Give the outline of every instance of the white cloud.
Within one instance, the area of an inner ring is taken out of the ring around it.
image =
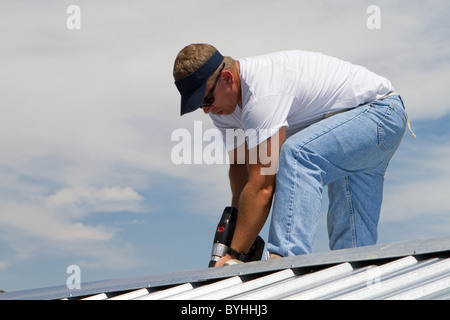
[[[110,203],[117,204],[121,202],[133,202],[142,200],[142,196],[130,187],[123,188],[119,187],[105,188],[97,189],[90,187],[75,187],[71,188],[65,188],[50,196],[46,200],[46,204],[51,207],[55,207],[67,205],[88,204],[86,205],[97,207],[99,202],[102,204],[105,203]],[[114,210],[113,206],[110,210]]]
[[[129,209],[130,205],[122,206],[123,201],[139,201],[140,196],[129,188],[107,188],[95,191],[91,195],[81,192],[70,194],[70,190],[64,190],[46,199],[40,199],[30,200],[26,203],[15,201],[2,200],[0,204],[0,240],[10,248],[12,254],[3,256],[8,259],[1,265],[6,269],[24,261],[31,261],[40,255],[44,254],[55,259],[64,257],[81,264],[86,268],[90,267],[107,270],[118,270],[136,267],[141,262],[135,250],[130,243],[124,242],[117,227],[103,224],[89,224],[82,221],[92,209],[106,209],[113,212],[116,208]],[[108,202],[115,202],[116,206],[108,205]]]
[[[60,245],[61,243],[72,244],[78,241],[90,240],[95,241],[106,241],[111,239],[114,234],[113,230],[100,226],[89,226],[73,220],[69,219],[74,216],[73,212],[70,213],[47,210],[43,207],[35,204],[20,204],[14,203],[12,204],[2,204],[0,208],[2,213],[0,217],[0,221],[1,227],[4,233],[8,233],[15,229],[16,234],[27,239],[35,239],[44,243],[50,244],[52,243]]]
[[[385,192],[385,201],[383,205],[383,221],[387,222],[392,221],[408,221],[415,218],[422,218],[428,221],[428,223],[433,223],[432,217],[437,217],[450,214],[450,203],[448,200],[448,192],[450,189],[450,167],[446,164],[450,163],[450,147],[447,143],[442,145],[436,145],[415,147],[413,151],[401,153],[401,157],[395,161],[402,164],[401,168],[397,165],[394,170],[389,171],[389,179],[394,180]]]

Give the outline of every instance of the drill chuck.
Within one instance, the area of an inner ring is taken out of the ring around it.
[[[228,247],[221,243],[214,243],[212,249],[211,255],[211,259],[208,267],[214,267],[217,261],[227,253]]]

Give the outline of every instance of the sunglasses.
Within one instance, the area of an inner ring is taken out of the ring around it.
[[[223,70],[225,66],[225,63],[223,63],[218,75],[215,80],[214,84],[212,88],[208,94],[204,99],[200,107],[200,108],[207,107],[211,106],[214,102],[215,101],[215,97],[213,95],[215,89],[218,83],[221,73]]]

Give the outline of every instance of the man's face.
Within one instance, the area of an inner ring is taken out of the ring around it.
[[[212,105],[202,107],[203,111],[207,114],[211,113],[215,115],[230,115],[234,112],[236,107],[238,103],[238,99],[239,95],[236,89],[236,87],[233,74],[229,70],[225,70],[221,72],[219,79],[215,88],[213,88],[213,83],[207,86],[205,98],[211,97],[211,95],[214,97]]]

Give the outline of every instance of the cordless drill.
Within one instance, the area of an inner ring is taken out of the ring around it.
[[[217,261],[227,253],[227,251],[231,244],[237,221],[238,211],[235,207],[226,207],[223,212],[222,216],[220,220],[215,233],[213,245],[212,247],[211,258],[209,263],[209,267],[214,267]],[[265,244],[264,240],[258,235],[256,239],[251,248],[246,256],[246,262],[253,261],[261,260]]]

